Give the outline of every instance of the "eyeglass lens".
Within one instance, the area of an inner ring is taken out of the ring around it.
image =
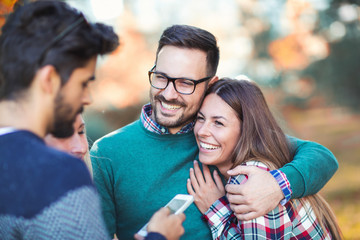
[[[170,79],[163,75],[164,74],[156,73],[151,73],[150,78],[152,86],[159,89],[165,89],[167,86],[169,81],[173,82],[175,86],[175,90],[183,94],[189,94],[193,93],[195,86],[195,85],[192,81],[185,79],[180,79],[182,78],[176,79]]]

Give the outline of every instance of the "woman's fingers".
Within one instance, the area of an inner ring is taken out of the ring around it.
[[[191,184],[195,192],[198,192],[200,187],[197,179],[195,175],[194,169],[192,168],[190,168],[190,178]]]
[[[196,193],[195,193],[191,183],[190,177],[188,180],[187,178],[187,189],[189,194],[195,197]]]
[[[213,175],[217,188],[225,194],[225,188],[223,184],[222,180],[217,171],[218,170],[214,170]]]
[[[201,170],[197,161],[195,159],[194,164],[194,173],[196,177],[198,184],[201,186],[205,184],[205,182],[203,174],[201,171]]]
[[[207,184],[208,183],[212,183],[214,182],[211,175],[209,168],[206,164],[202,164],[204,177]]]

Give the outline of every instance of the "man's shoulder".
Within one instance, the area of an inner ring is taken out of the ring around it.
[[[0,181],[4,185],[0,190],[0,212],[29,217],[49,205],[68,192],[77,188],[85,186],[93,187],[90,175],[85,165],[82,161],[67,154],[48,147],[39,139],[27,134],[19,134],[23,139],[14,140],[12,135],[8,137],[9,145],[5,148],[4,146],[0,146],[2,154],[0,165]],[[15,142],[22,145],[10,147]]]
[[[6,162],[8,166],[12,166],[18,168],[15,170],[22,171],[31,172],[34,177],[43,175],[47,175],[47,172],[52,171],[59,173],[52,177],[61,177],[67,174],[74,174],[78,175],[86,170],[87,171],[83,161],[68,154],[46,145],[41,138],[29,132],[24,131],[20,131],[7,139],[2,139],[0,146],[0,150],[2,154],[2,159]],[[40,169],[37,172],[36,169]],[[14,135],[18,134],[18,136]]]
[[[48,159],[53,159],[54,163],[50,164],[46,164],[42,162],[38,163],[49,171],[53,171],[58,173],[54,176],[62,180],[62,184],[67,184],[71,188],[75,188],[79,186],[86,185],[92,185],[92,181],[90,176],[89,171],[84,162],[80,159],[63,152],[57,150],[52,148],[48,148],[44,152],[44,156],[47,156]]]

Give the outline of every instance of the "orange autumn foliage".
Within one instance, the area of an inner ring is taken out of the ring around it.
[[[12,12],[14,6],[17,1],[18,0],[0,0],[0,28],[2,27],[5,22],[5,16],[11,12]]]
[[[281,70],[292,69],[297,69],[302,70],[308,64],[308,60],[306,55],[304,53],[303,48],[299,40],[297,35],[292,34],[280,39],[276,40],[272,42],[269,46],[269,53],[273,59],[276,67]]]

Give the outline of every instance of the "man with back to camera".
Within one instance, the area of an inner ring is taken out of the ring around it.
[[[94,180],[102,199],[103,213],[108,230],[112,234],[130,230],[128,234],[123,235],[124,239],[131,239],[131,232],[139,230],[154,211],[179,193],[187,193],[186,183],[193,160],[197,158],[198,150],[193,132],[194,120],[208,86],[219,79],[216,75],[219,58],[219,50],[214,36],[205,30],[185,25],[174,25],[164,31],[159,41],[155,63],[148,73],[151,86],[150,91],[150,103],[143,106],[140,119],[99,139],[93,146],[91,152]],[[226,186],[227,196],[236,215],[240,220],[255,218],[275,208],[280,201],[284,204],[291,198],[301,197],[315,193],[324,186],[338,168],[337,161],[331,152],[319,144],[294,138],[289,138],[295,146],[293,162],[271,173],[250,167],[239,167],[233,170],[234,175],[245,173],[250,177],[245,185]],[[192,204],[186,212],[187,220],[184,224],[185,232],[183,239],[211,239],[210,229],[201,219],[201,213]]]
[[[0,41],[0,167],[0,239],[107,239],[108,235],[101,214],[99,198],[86,167],[81,160],[46,146],[42,138],[49,132],[58,137],[68,137],[74,132],[73,123],[78,113],[82,112],[84,106],[90,104],[91,100],[88,85],[94,78],[97,55],[112,52],[118,45],[118,38],[111,28],[102,24],[89,24],[81,13],[58,1],[38,1],[26,5],[17,9],[10,15],[2,29]],[[150,234],[147,239],[165,239],[163,235],[170,239],[178,239],[183,233],[182,223],[185,215],[169,215],[169,210],[164,208],[156,213],[149,225]]]

